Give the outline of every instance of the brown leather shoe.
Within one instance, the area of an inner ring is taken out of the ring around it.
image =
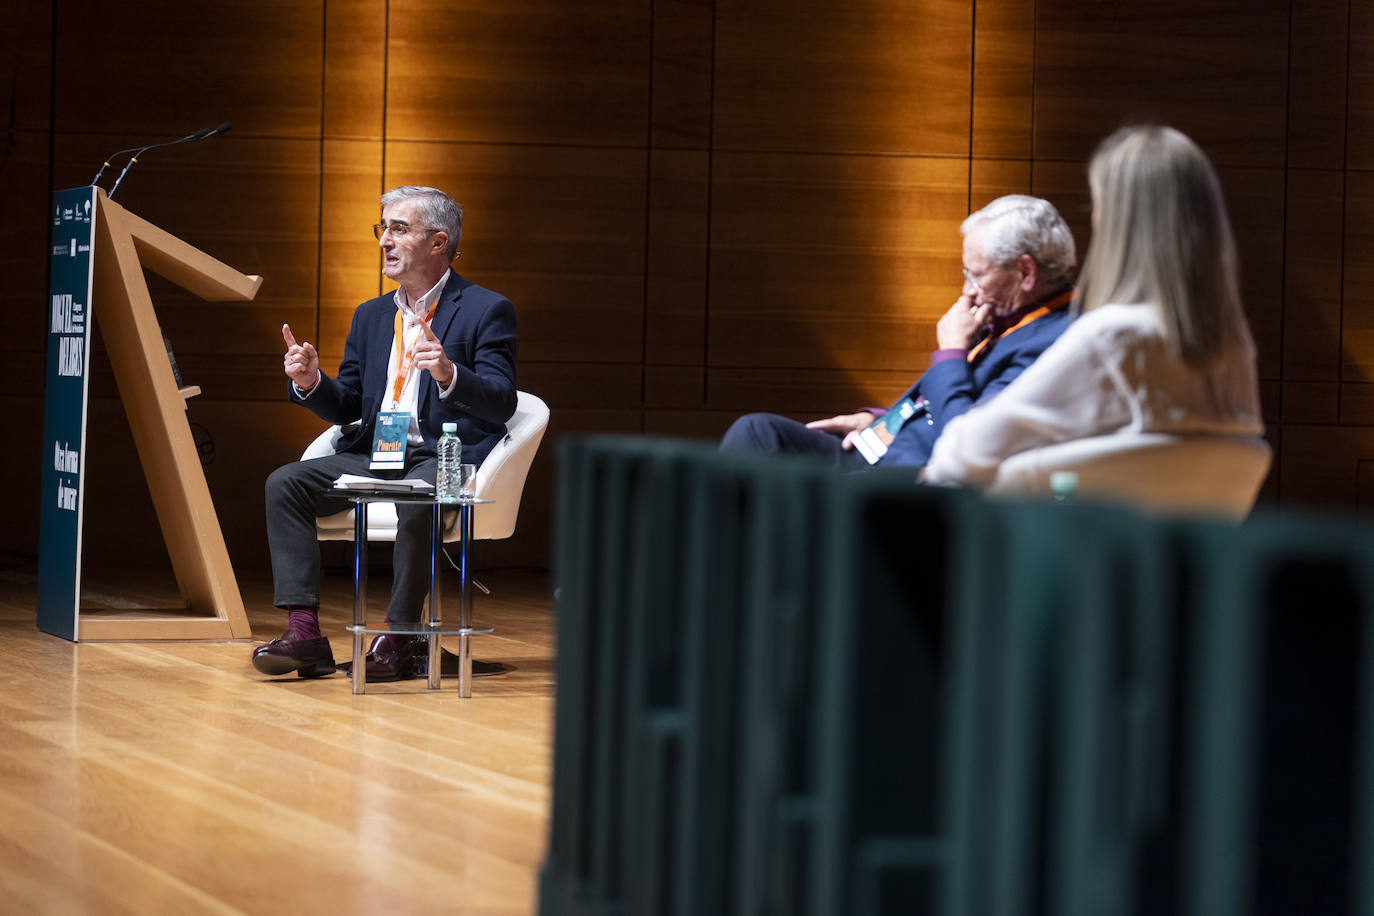
[[[308,678],[325,676],[336,672],[336,665],[328,638],[301,639],[292,631],[288,630],[282,636],[254,649],[252,656],[252,665],[260,672],[273,676],[286,674],[295,671],[299,677]]]
[[[365,677],[368,682],[379,682],[411,679],[418,676],[415,670],[415,659],[425,653],[428,646],[424,637],[409,635],[381,634],[374,638],[366,655]]]

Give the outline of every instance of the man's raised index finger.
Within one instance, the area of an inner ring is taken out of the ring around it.
[[[283,323],[282,332],[283,338],[288,347],[293,347],[298,345],[296,340],[294,337],[288,324]]]

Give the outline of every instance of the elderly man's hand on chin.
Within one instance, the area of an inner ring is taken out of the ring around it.
[[[962,295],[938,322],[936,328],[938,349],[969,349],[976,341],[981,330],[991,318],[992,308],[990,303],[975,305],[972,296]]]

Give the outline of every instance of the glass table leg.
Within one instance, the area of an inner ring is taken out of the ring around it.
[[[365,671],[366,663],[363,647],[363,628],[366,624],[367,556],[367,502],[359,500],[355,504],[355,559],[354,576],[355,580],[352,685],[352,694],[365,694]]]
[[[468,553],[473,527],[473,505],[463,503],[459,508],[460,535],[459,542],[459,573],[460,591],[459,612],[460,616],[459,655],[459,698],[471,698],[471,636],[467,631],[472,625],[472,589]]]
[[[440,589],[441,579],[440,551],[442,546],[441,505],[437,500],[432,506],[431,584],[429,606],[429,624],[431,631],[427,637],[428,661],[428,689],[436,690],[441,688],[441,638],[437,631],[441,628],[442,610]]]

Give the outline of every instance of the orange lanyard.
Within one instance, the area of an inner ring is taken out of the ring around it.
[[[397,371],[393,389],[393,404],[398,404],[411,372],[415,352],[423,335],[422,328],[410,347],[405,347],[403,341],[403,318],[401,309],[397,308],[394,323],[395,341],[394,345],[397,361]],[[420,323],[427,324],[435,313],[438,302],[437,297]]]
[[[1063,307],[1071,301],[1073,293],[1071,289],[1061,294],[1042,306],[1026,314],[1015,324],[1007,328],[995,339],[990,335],[979,342],[967,352],[967,361],[971,363],[990,341],[999,339],[1036,320],[1051,312]]]

